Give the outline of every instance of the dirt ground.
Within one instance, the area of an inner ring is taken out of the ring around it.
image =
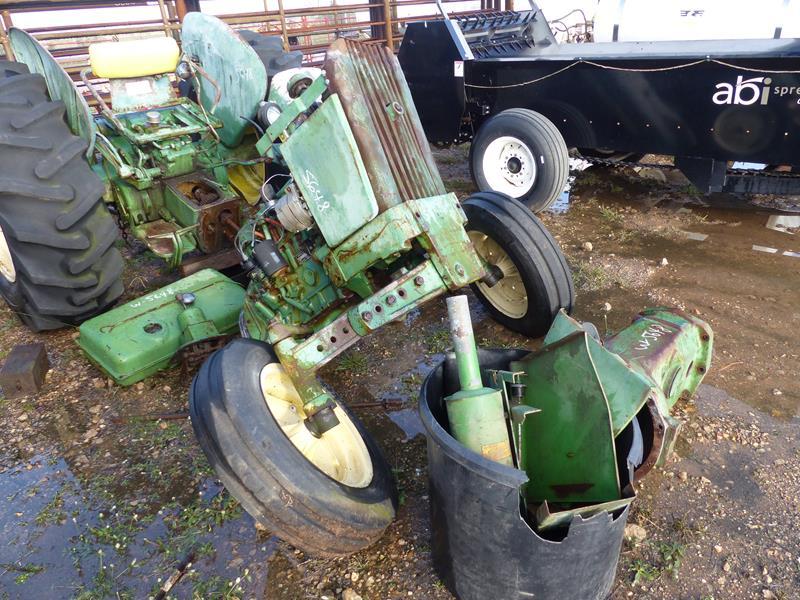
[[[74,342],[75,331],[29,334],[6,308],[0,309],[0,360],[15,343],[46,342],[51,368],[42,394],[28,399],[1,399],[0,457],[0,598],[153,598],[180,566],[185,573],[168,598],[370,599],[451,599],[431,566],[425,440],[415,409],[419,384],[449,345],[443,301],[437,301],[360,343],[323,371],[323,377],[345,402],[391,401],[389,408],[359,409],[359,414],[385,450],[397,479],[401,502],[397,518],[376,546],[346,558],[320,561],[261,531],[215,480],[185,417],[188,382],[174,369],[128,389],[113,385],[82,356]],[[766,197],[751,202],[719,197],[711,208],[686,186],[662,184],[625,172],[593,168],[578,174],[569,198],[541,216],[571,261],[578,293],[575,317],[594,322],[603,333],[619,330],[642,308],[657,305],[677,306],[707,319],[716,334],[714,362],[695,399],[676,407],[685,427],[671,462],[645,479],[629,519],[631,538],[623,547],[612,597],[668,599],[800,598],[800,417],[800,385],[797,380],[800,277],[800,258],[782,252],[800,251],[800,234],[766,229],[767,218],[786,203]],[[130,262],[125,277],[127,299],[163,285],[174,277],[149,256],[128,251]],[[471,303],[480,345],[535,348],[540,342],[515,336],[490,320],[475,301]],[[472,192],[463,149],[436,152],[449,188],[463,197]],[[176,418],[150,419],[156,413],[174,414]]]

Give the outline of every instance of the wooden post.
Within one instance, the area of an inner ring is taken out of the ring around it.
[[[391,0],[383,0],[384,10],[385,32],[387,46],[388,46],[393,53],[394,51],[393,26],[392,17]]]
[[[12,22],[10,12],[7,10],[3,10],[0,14],[0,43],[2,44],[7,60],[14,60],[14,56],[8,36],[7,31],[12,26]]]

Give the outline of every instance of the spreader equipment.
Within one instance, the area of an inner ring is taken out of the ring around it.
[[[702,193],[725,191],[734,192],[800,194],[800,144],[800,39],[784,39],[577,43],[557,43],[543,12],[530,0],[530,10],[494,12],[449,17],[440,2],[443,19],[409,23],[398,55],[430,142],[447,145],[470,142],[470,166],[477,189],[500,191],[520,200],[537,212],[552,204],[564,189],[568,171],[568,148],[575,148],[591,161],[637,160],[647,153],[675,156],[675,164]],[[766,165],[761,171],[728,167],[733,161]]]

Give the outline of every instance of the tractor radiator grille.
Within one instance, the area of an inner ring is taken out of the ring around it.
[[[403,201],[445,194],[445,189],[428,144],[406,82],[396,58],[388,48],[378,45],[341,39],[336,41],[328,52],[325,69],[330,81],[330,88],[339,95],[351,126],[380,206],[382,210]]]

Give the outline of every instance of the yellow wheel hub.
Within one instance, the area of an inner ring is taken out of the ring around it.
[[[15,282],[16,278],[16,273],[11,254],[6,238],[1,227],[0,228],[0,275],[10,282]]]
[[[523,318],[528,311],[528,299],[520,273],[507,253],[502,249],[498,243],[481,232],[471,230],[468,235],[477,253],[485,262],[502,270],[503,276],[494,286],[490,287],[482,282],[477,282],[477,287],[483,295],[498,311],[511,318]]]
[[[333,410],[340,423],[317,439],[306,427],[304,422],[306,415],[303,410],[303,403],[292,381],[280,363],[269,363],[262,370],[260,376],[260,385],[268,408],[286,436],[299,451],[315,466],[334,480],[350,487],[363,488],[369,485],[373,477],[372,461],[361,435],[348,415],[338,406]]]

